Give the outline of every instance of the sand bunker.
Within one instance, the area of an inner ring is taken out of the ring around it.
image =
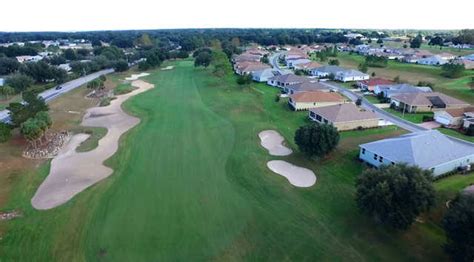
[[[283,145],[284,139],[277,131],[273,130],[266,130],[259,133],[259,136],[261,140],[261,145],[268,150],[270,155],[277,156],[284,156],[292,154],[292,150]]]
[[[316,181],[316,177],[313,171],[309,169],[296,166],[285,161],[278,160],[268,161],[267,164],[268,168],[272,171],[287,178],[288,181],[293,185],[297,187],[310,187],[314,185]]]
[[[149,75],[149,73],[142,73],[138,74],[133,74],[129,77],[125,78],[125,80],[129,81],[133,81],[139,79],[140,77],[144,77]]]
[[[117,96],[117,99],[111,101],[110,106],[100,107],[96,107],[88,109],[84,117],[81,125],[89,127],[104,127],[108,129],[107,135],[99,140],[97,148],[91,151],[82,153],[76,152],[76,148],[90,136],[86,134],[78,134],[73,136],[70,141],[58,154],[52,161],[49,175],[40,186],[31,201],[33,207],[41,210],[53,208],[65,203],[84,190],[111,175],[113,171],[112,169],[103,165],[104,161],[112,156],[117,150],[120,136],[127,131],[138,124],[140,120],[127,114],[122,110],[121,106],[124,101],[133,96],[153,88],[153,85],[140,80],[132,81],[132,86],[138,88],[131,92],[123,95]]]
[[[164,71],[165,70],[171,70],[175,67],[172,66],[168,66],[161,69],[162,70]]]

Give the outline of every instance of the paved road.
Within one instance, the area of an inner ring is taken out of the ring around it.
[[[361,106],[367,110],[371,110],[372,111],[381,118],[394,124],[402,128],[411,132],[423,131],[428,129],[421,126],[419,126],[413,123],[398,117],[384,110],[377,107],[371,103],[362,96],[333,82],[320,82],[324,85],[336,90],[353,101],[357,101],[359,98],[362,99],[362,104]]]
[[[48,102],[56,98],[61,95],[81,86],[101,76],[102,75],[106,75],[115,71],[112,69],[107,69],[105,70],[99,71],[83,77],[67,82],[61,85],[62,87],[61,89],[57,90],[54,88],[49,89],[39,94],[46,102]],[[0,122],[10,122],[9,110],[2,110],[0,113]]]
[[[292,71],[288,69],[284,69],[280,67],[278,61],[280,56],[285,54],[287,52],[279,52],[272,54],[269,59],[269,61],[272,67],[278,71],[281,75],[292,73]]]

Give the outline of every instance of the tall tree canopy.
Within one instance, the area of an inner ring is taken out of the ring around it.
[[[338,143],[340,138],[336,128],[331,125],[315,123],[311,123],[311,124],[301,127],[296,131],[295,136],[295,142],[298,146],[300,150],[310,156],[316,156],[321,157],[332,151],[336,147]]]

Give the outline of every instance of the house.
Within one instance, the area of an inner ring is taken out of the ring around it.
[[[38,55],[34,56],[24,55],[26,56],[18,56],[16,57],[17,61],[21,63],[30,62],[37,62],[43,59],[43,57]]]
[[[0,78],[0,86],[4,86],[5,84],[5,79],[4,78]]]
[[[438,111],[434,113],[434,120],[439,123],[446,127],[454,128],[458,128],[462,126],[463,124],[463,120],[468,117],[470,116],[474,116],[474,107],[470,106],[471,107],[449,109]]]
[[[408,84],[393,84],[391,85],[376,85],[374,89],[374,94],[378,95],[382,93],[383,97],[391,98],[392,96],[401,94],[414,93],[428,93],[433,91],[430,87],[421,87],[415,86]]]
[[[303,63],[297,64],[293,66],[295,70],[301,70],[309,72],[310,71],[313,69],[320,67],[321,67],[321,64],[318,63],[313,61],[311,61],[307,63]]]
[[[308,82],[310,80],[306,77],[300,76],[293,74],[284,74],[286,75],[281,75],[270,78],[267,82],[268,85],[284,88],[285,86],[302,83],[304,82]]]
[[[261,70],[252,72],[252,79],[257,82],[266,82],[271,78],[275,76],[280,75],[278,71],[276,71],[270,68],[268,68]]]
[[[290,85],[283,87],[282,91],[290,95],[303,92],[320,91],[326,92],[330,92],[331,90],[328,86],[324,85],[319,82],[302,82],[304,83],[299,83]]]
[[[448,63],[448,60],[444,59],[441,56],[437,55],[433,55],[435,56],[425,57],[427,58],[422,58],[418,60],[418,64],[427,65],[442,65]]]
[[[438,92],[433,92],[431,93],[408,93],[396,95],[391,97],[391,103],[401,109],[405,109],[408,113],[423,112],[428,112],[441,110],[448,109],[452,109],[468,107],[471,106],[465,102]]]
[[[357,82],[357,85],[360,89],[373,92],[376,85],[393,85],[394,83],[393,81],[381,78],[370,78],[372,79],[364,80]]]
[[[474,144],[449,137],[442,134],[436,130],[430,130],[426,131],[421,131],[404,135],[398,137],[385,139],[360,145],[359,159],[373,166],[378,167],[382,165],[389,165],[401,163],[418,166],[423,169],[432,171],[433,175],[437,176],[469,166],[474,159]]]
[[[343,82],[357,81],[366,80],[370,78],[370,76],[369,75],[359,71],[350,69],[352,70],[346,70],[339,72],[335,74],[335,80],[337,80]]]
[[[464,59],[468,59],[466,60],[474,61],[474,54],[469,54],[471,55],[467,55],[462,58]]]
[[[241,75],[250,74],[253,72],[271,68],[272,67],[268,65],[260,62],[239,62],[234,65],[234,69],[237,74]]]
[[[466,69],[471,70],[469,69],[474,69],[474,59],[473,61],[466,59],[457,59],[452,61],[454,62],[452,63],[459,64],[463,64],[465,68]]]
[[[243,54],[239,55],[237,55],[232,58],[232,60],[234,63],[245,62],[259,62],[261,58],[259,55]]]
[[[313,91],[311,92],[303,92],[294,94],[289,96],[289,100],[288,102],[291,108],[296,111],[303,110],[307,110],[311,108],[326,106],[339,104],[347,102],[347,100],[339,94],[334,92]]]
[[[314,108],[310,109],[309,118],[313,121],[325,124],[330,124],[337,128],[338,132],[339,131],[351,130],[361,128],[371,128],[378,127],[379,122],[379,118],[373,112],[362,109],[358,107],[352,103],[345,103],[336,105]]]
[[[325,78],[330,76],[331,75],[337,76],[336,75],[337,73],[345,71],[345,69],[338,66],[328,65],[330,66],[324,66],[320,67],[310,70],[310,74],[319,78]]]
[[[401,60],[406,63],[418,63],[419,59],[420,59],[422,58],[418,56],[413,54],[405,54]]]
[[[57,67],[66,71],[66,72],[70,72],[72,69],[69,63],[65,63],[67,64],[61,64],[57,66]]]
[[[437,55],[439,56],[443,59],[448,61],[451,60],[455,59],[456,57],[456,56],[452,54],[447,52],[444,52]]]

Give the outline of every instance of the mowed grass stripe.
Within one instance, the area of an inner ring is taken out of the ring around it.
[[[127,159],[116,162],[115,181],[105,194],[90,224],[87,236],[88,246],[88,257],[92,259],[103,249],[106,260],[129,259],[137,261],[163,260],[193,258],[209,258],[229,242],[242,227],[246,219],[239,218],[248,213],[246,204],[226,178],[225,164],[234,142],[232,125],[209,110],[201,101],[193,75],[193,68],[187,60],[179,64],[174,71],[159,73],[147,79],[156,85],[155,89],[130,101],[126,107],[136,114],[145,116],[141,125],[125,139],[120,152],[127,155]]]

